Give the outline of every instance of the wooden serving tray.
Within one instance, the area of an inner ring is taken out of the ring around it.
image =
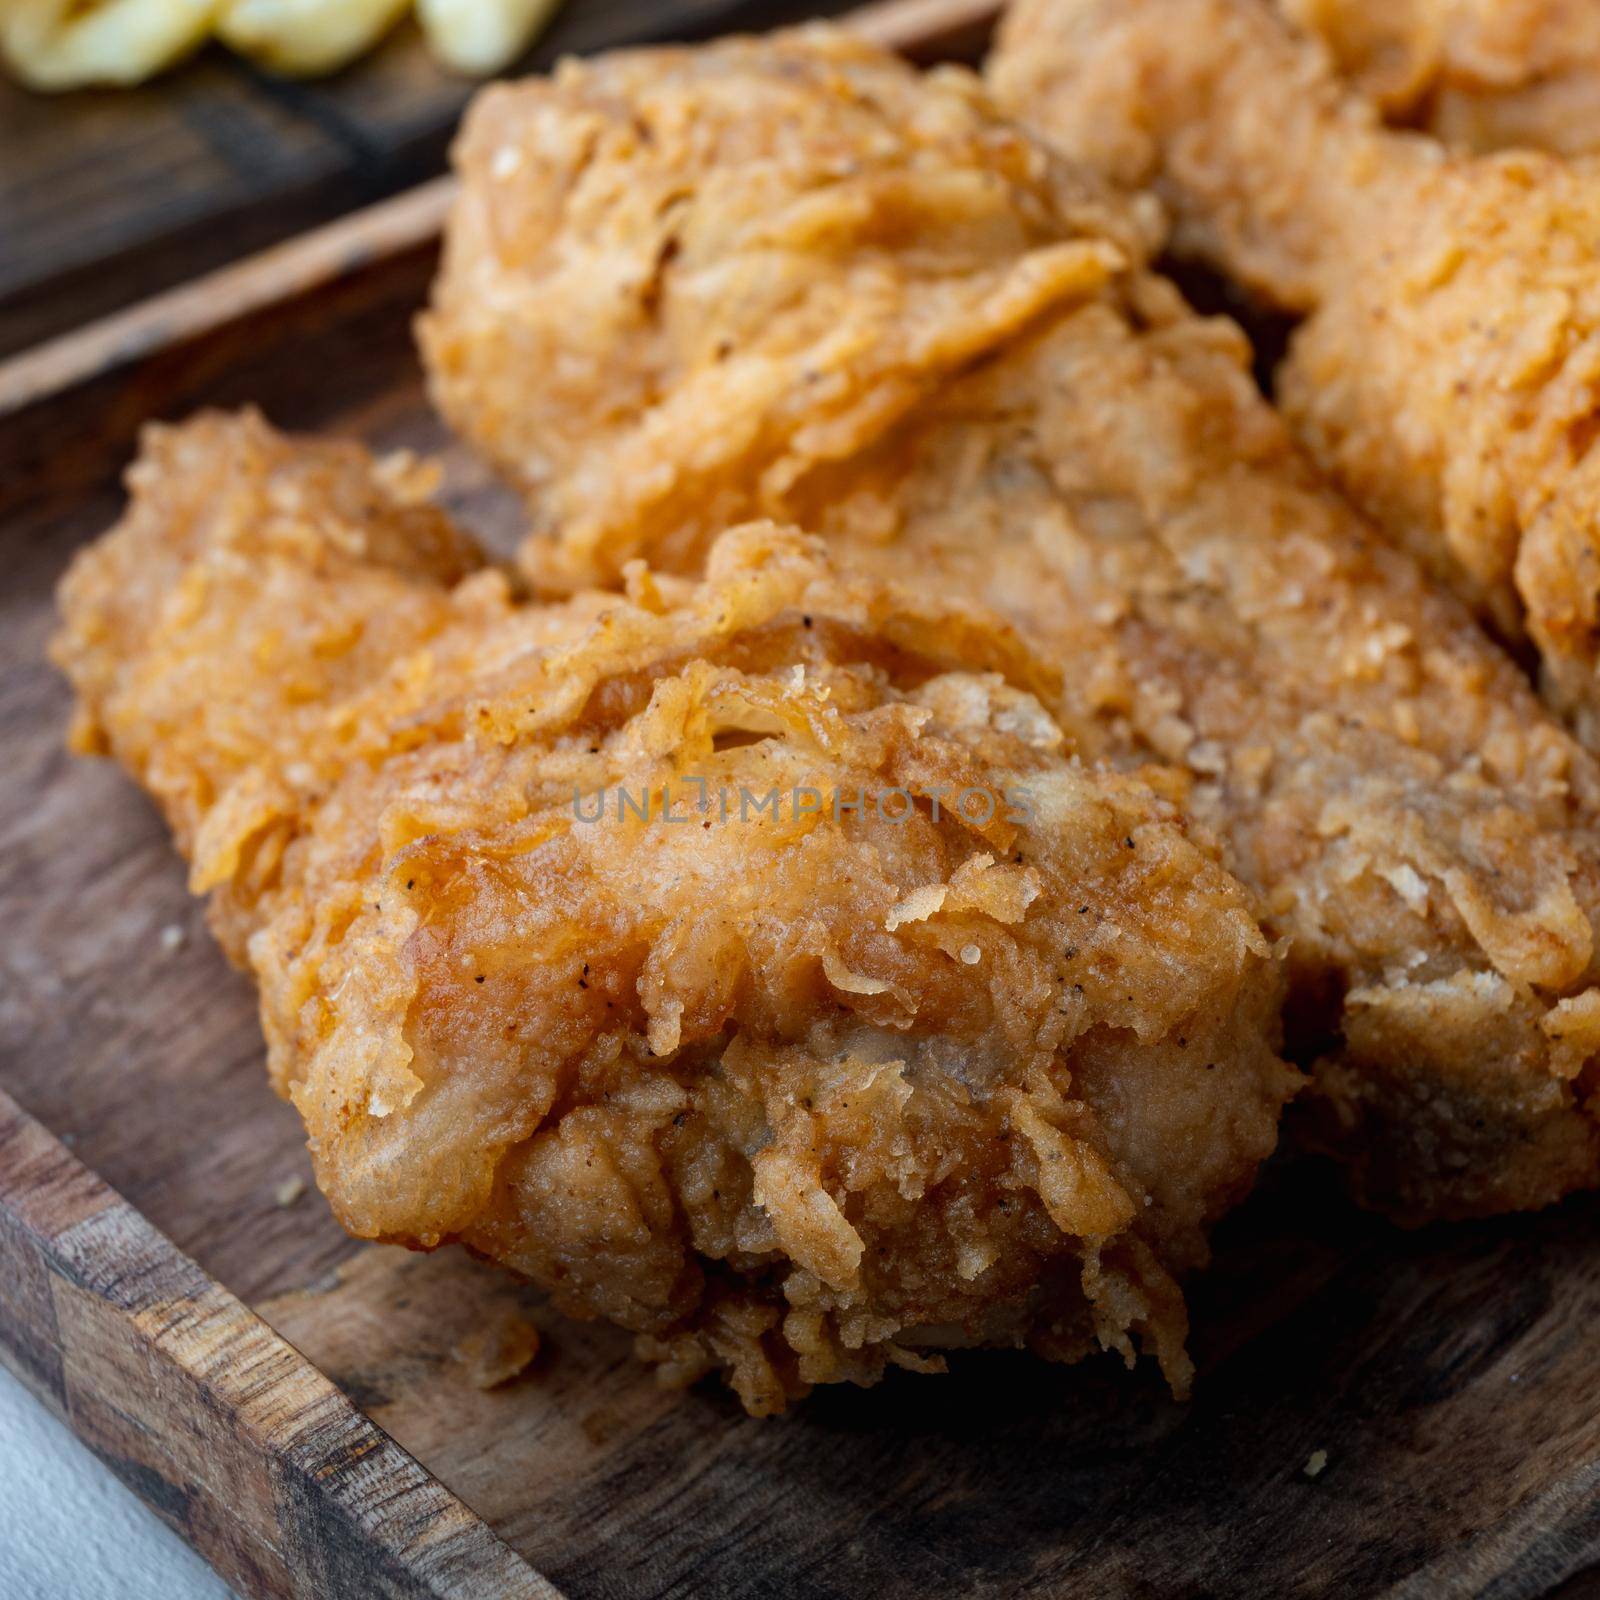
[[[276,423],[442,453],[452,507],[489,539],[510,546],[518,513],[427,411],[408,327],[430,279],[441,191],[430,189],[0,370],[0,908],[0,1357],[243,1593],[273,1596],[831,1596],[899,1600],[948,1595],[1600,1594],[1599,1198],[1581,1198],[1542,1216],[1404,1234],[1347,1208],[1324,1170],[1283,1161],[1218,1235],[1216,1267],[1192,1286],[1197,1398],[1179,1406],[1147,1368],[1128,1375],[1110,1357],[1065,1370],[1018,1355],[971,1353],[942,1381],[895,1373],[877,1390],[827,1389],[776,1421],[751,1422],[720,1388],[662,1392],[613,1328],[564,1322],[533,1292],[453,1251],[428,1257],[350,1242],[312,1189],[298,1118],[266,1089],[251,986],[214,949],[157,817],[117,770],[65,755],[66,687],[43,661],[55,583],[72,550],[112,521],[137,424],[209,404],[259,403]],[[508,1308],[537,1321],[547,1346],[525,1376],[491,1393],[473,1387],[454,1352],[465,1332]],[[884,39],[921,46],[992,9],[978,0],[920,0],[876,9],[869,25]]]

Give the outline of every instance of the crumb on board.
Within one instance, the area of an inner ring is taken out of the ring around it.
[[[1308,1457],[1302,1470],[1304,1475],[1308,1478],[1315,1479],[1324,1471],[1328,1464],[1328,1451],[1319,1448],[1313,1451]]]
[[[467,1380],[478,1389],[489,1390],[509,1381],[523,1372],[537,1356],[541,1342],[538,1328],[523,1315],[513,1310],[506,1310],[484,1327],[462,1338],[451,1350],[452,1357],[463,1366]]]
[[[277,1206],[284,1209],[293,1205],[305,1194],[306,1184],[302,1177],[296,1175],[287,1178],[278,1183],[274,1190],[274,1199]]]
[[[187,940],[187,932],[181,924],[173,923],[163,927],[159,937],[162,953],[170,955],[182,949]]]

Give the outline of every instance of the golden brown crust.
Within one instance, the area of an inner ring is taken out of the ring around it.
[[[534,514],[563,535],[534,575],[553,585],[614,578],[624,561],[648,547],[653,561],[690,572],[745,500],[745,479],[761,472],[776,488],[850,450],[861,433],[880,431],[950,376],[1006,342],[1055,307],[1092,297],[1117,267],[1153,242],[1154,215],[1070,178],[987,107],[970,75],[885,71],[882,53],[834,29],[797,32],[780,52],[760,41],[610,55],[598,67],[570,61],[551,79],[490,88],[473,101],[454,154],[469,179],[451,222],[432,309],[418,324],[433,397],[443,414],[535,495]]]
[[[1600,376],[1600,168],[1530,153],[1473,159],[1377,126],[1369,106],[1342,92],[1321,50],[1295,34],[1260,0],[1024,0],[1012,12],[991,74],[1003,98],[1050,137],[1119,181],[1154,185],[1173,213],[1177,248],[1216,264],[1272,303],[1308,315],[1280,377],[1280,401],[1311,453],[1372,517],[1515,640],[1526,629],[1542,658],[1547,696],[1591,745],[1600,740],[1600,473],[1592,399]]]
[[[949,1344],[1031,1342],[1061,1357],[1142,1341],[1180,1389],[1188,1375],[1179,1275],[1204,1260],[1206,1227],[1248,1187],[1297,1078],[1274,1055],[1280,981],[1243,891],[1187,833],[1172,805],[1135,780],[1085,767],[1025,683],[1027,654],[979,613],[836,574],[815,542],[766,524],[734,531],[712,545],[702,585],[627,571],[625,595],[584,592],[559,605],[525,605],[478,559],[416,495],[417,469],[371,465],[355,447],[293,444],[250,415],[149,431],[127,518],[72,566],[55,653],[79,689],[85,742],[115,754],[163,803],[228,947],[258,979],[273,1078],[304,1116],[320,1185],[353,1233],[428,1248],[455,1239],[544,1283],[570,1313],[614,1317],[675,1377],[722,1368],[752,1412],[774,1411],[815,1381],[873,1381],[891,1363],[927,1370]]]
[[[1138,264],[1151,236],[1139,211],[1113,206],[997,121],[971,78],[951,71],[928,81],[823,31],[772,42],[606,60],[484,98],[457,151],[466,185],[425,337],[437,395],[460,429],[521,480],[561,539],[531,541],[524,562],[540,582],[609,574],[635,553],[690,571],[724,520],[768,514],[821,530],[854,563],[924,592],[970,595],[1009,617],[1061,671],[1054,711],[1082,745],[1128,765],[1167,760],[1288,943],[1293,1039],[1306,1059],[1322,1058],[1320,1141],[1338,1147],[1364,1197],[1412,1219],[1541,1205],[1600,1174],[1600,1138],[1588,1109],[1593,1052],[1574,1049],[1562,1019],[1596,992],[1597,771],[1458,604],[1437,594],[1307,469],[1250,379],[1246,341],[1230,323],[1199,320]],[[552,422],[534,373],[583,374]],[[601,283],[610,309],[600,334],[579,309]],[[1134,136],[1107,170],[1126,177],[1147,155]],[[1116,119],[1086,119],[1119,140]]]
[[[1519,146],[1572,156],[1600,148],[1600,28],[1589,0],[1277,0],[1285,17],[1320,39],[1355,90],[1373,102],[1390,122],[1425,130],[1451,145],[1481,153]]]

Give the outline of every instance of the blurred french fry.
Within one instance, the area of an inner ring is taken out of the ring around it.
[[[472,76],[487,76],[507,67],[523,53],[557,9],[561,0],[417,0],[418,18],[434,55],[449,69]]]
[[[410,10],[412,0],[0,0],[0,54],[23,83],[40,90],[62,90],[97,84],[131,85],[156,75],[202,45],[213,32],[230,48],[273,72],[289,76],[313,76],[334,72],[371,48]],[[504,69],[524,52],[559,6],[560,0],[415,0],[418,17],[432,54],[449,70],[484,77]]]
[[[0,0],[0,49],[19,79],[35,89],[57,91],[92,85],[130,85],[157,74],[204,43],[216,22],[219,0],[59,0]]]
[[[288,76],[313,76],[334,72],[372,47],[409,10],[410,0],[225,0],[216,31],[222,42],[272,72]]]

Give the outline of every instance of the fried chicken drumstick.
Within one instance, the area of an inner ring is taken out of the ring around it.
[[[971,75],[946,70],[927,79],[834,31],[811,30],[774,41],[622,55],[480,96],[456,150],[464,185],[423,339],[437,401],[456,426],[523,486],[550,536],[529,543],[527,570],[547,586],[611,578],[635,555],[690,573],[727,520],[770,514],[823,532],[850,562],[925,593],[969,596],[1005,615],[1061,673],[1052,708],[1095,751],[1129,767],[1156,758],[1186,769],[1190,807],[1225,840],[1230,867],[1263,895],[1268,931],[1287,940],[1293,1053],[1315,1066],[1311,1136],[1345,1160],[1361,1196],[1410,1219],[1536,1206],[1600,1179],[1600,1140],[1591,1110],[1600,1046],[1600,784],[1595,767],[1472,620],[1314,477],[1251,382],[1247,341],[1233,324],[1198,318],[1142,264],[1149,214],[1109,201],[994,114]]]
[[[1134,779],[1085,767],[1027,685],[1039,671],[1012,637],[961,605],[920,605],[833,570],[817,543],[765,524],[729,532],[711,546],[700,585],[628,570],[626,592],[527,605],[427,501],[424,473],[341,444],[294,444],[249,415],[149,431],[124,522],[78,558],[63,584],[56,656],[80,694],[77,745],[121,760],[165,811],[224,946],[258,980],[272,1079],[303,1115],[321,1186],[352,1233],[427,1248],[455,1239],[545,1285],[569,1313],[615,1319],[675,1378],[722,1368],[751,1412],[773,1412],[816,1381],[876,1379],[888,1363],[929,1370],[947,1345],[1027,1343],[1060,1359],[1142,1341],[1180,1391],[1189,1377],[1178,1275],[1204,1261],[1206,1227],[1249,1186],[1298,1077],[1275,1056],[1280,977],[1242,889],[1185,830],[1171,803]]]
[[[1449,144],[1482,152],[1517,146],[1571,155],[1600,149],[1600,19],[1591,0],[1278,0],[1288,19],[1320,38],[1357,91],[1373,101],[1389,121],[1426,130]]]
[[[1600,742],[1600,408],[1600,165],[1528,153],[1490,157],[1451,156],[1432,140],[1379,128],[1369,107],[1339,87],[1320,48],[1292,32],[1261,0],[1023,0],[1010,12],[991,75],[1004,102],[1062,148],[1121,184],[1154,187],[1174,213],[1177,249],[1206,260],[1280,308],[1306,314],[1280,377],[1279,399],[1312,455],[1374,519],[1515,638],[1525,627],[1540,655],[1546,695],[1592,747]]]

